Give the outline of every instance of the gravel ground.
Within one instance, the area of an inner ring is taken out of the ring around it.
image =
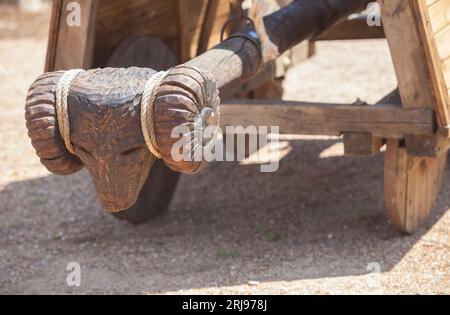
[[[84,171],[69,177],[50,175],[39,163],[27,137],[23,114],[24,97],[28,86],[42,71],[46,45],[46,15],[26,17],[25,21],[37,21],[34,27],[5,23],[5,10],[0,11],[0,116],[0,293],[65,294],[97,293],[102,294],[124,293],[149,294],[293,294],[314,293],[329,294],[372,293],[450,294],[450,184],[448,170],[444,175],[443,189],[429,221],[414,236],[401,236],[391,229],[385,214],[383,195],[383,154],[370,158],[343,158],[341,139],[301,137],[284,139],[286,157],[281,160],[279,171],[273,174],[259,174],[259,166],[228,163],[212,164],[205,172],[192,176],[183,176],[168,212],[153,222],[139,226],[118,221],[100,209],[88,174]],[[367,41],[320,43],[316,57],[292,69],[286,81],[286,98],[316,101],[352,102],[359,98],[373,103],[394,88],[396,83],[386,43],[381,40]],[[79,262],[82,269],[82,286],[75,289],[66,285],[66,267],[69,262]]]

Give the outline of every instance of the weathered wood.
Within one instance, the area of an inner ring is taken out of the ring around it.
[[[437,112],[438,123],[442,131],[449,124],[448,101],[448,96],[445,92],[444,77],[441,67],[445,67],[439,59],[443,51],[437,48],[436,37],[430,23],[429,11],[424,2],[419,0],[406,1],[398,0],[378,0],[381,5],[383,21],[387,39],[390,47],[399,84],[399,88],[404,108],[434,108]],[[412,233],[418,229],[428,216],[438,195],[447,158],[448,144],[440,136],[444,132],[440,132],[436,135],[424,135],[416,136],[408,135],[405,140],[405,144],[395,139],[388,139],[385,157],[385,191],[386,205],[391,222],[397,230],[407,233]],[[426,155],[435,157],[415,157],[411,155]]]
[[[56,112],[54,107],[55,101],[56,85],[63,72],[55,72],[40,76],[32,85],[29,90],[25,107],[25,112],[26,124],[31,142],[42,164],[51,172],[61,175],[68,175],[76,172],[83,168],[83,164],[79,158],[69,153],[65,146],[58,129]]]
[[[396,105],[383,104],[363,106],[336,104],[308,103],[285,101],[255,100],[225,100],[221,106],[221,125],[223,130],[226,126],[280,126],[280,133],[291,134],[320,135],[333,135],[338,136],[346,132],[370,132],[374,137],[385,138],[402,138],[406,135],[431,135],[435,134],[434,112],[427,109],[404,109]]]
[[[81,0],[75,3],[79,4],[80,12],[80,25],[72,25],[68,23],[68,18],[69,14],[76,11],[68,11],[68,5],[74,2],[67,0],[58,0],[53,2],[53,6],[46,65],[46,71],[52,71],[61,69],[82,68],[86,69],[92,67],[92,63],[94,48],[95,27],[99,2],[95,0]]]
[[[62,72],[48,73],[42,76],[34,83],[27,99],[27,120],[32,143],[46,166],[58,159],[63,159],[57,169],[52,165],[48,166],[49,170],[63,174],[79,169],[80,160],[90,173],[97,190],[102,205],[107,211],[114,212],[129,208],[135,203],[143,185],[148,177],[149,171],[156,159],[147,148],[142,131],[140,117],[140,103],[145,84],[155,73],[151,68],[109,68],[89,70],[79,75],[72,83],[68,98],[68,103],[71,131],[70,139],[75,149],[75,156],[67,154],[58,132],[55,111],[54,91]],[[201,138],[202,143],[198,143],[198,138],[193,136],[197,124],[202,127],[217,126],[219,113],[218,108],[219,101],[217,86],[209,74],[187,66],[177,66],[170,69],[161,86],[155,101],[155,130],[158,148],[165,164],[173,170],[188,173],[199,171],[207,164],[206,160],[193,158],[197,148],[209,145],[215,138]],[[190,160],[176,160],[172,153],[173,144],[187,136],[191,145]],[[172,137],[173,129],[180,126],[186,127],[178,137]],[[45,118],[47,120],[35,127],[35,119]]]
[[[167,70],[172,67],[178,64],[178,60],[173,51],[158,38],[142,37],[130,37],[119,45],[109,59],[106,65],[109,67],[125,68],[132,67],[141,67],[150,68],[157,71]]]
[[[390,48],[399,84],[399,88],[403,105],[408,108],[434,108],[437,112],[439,126],[445,126],[449,124],[450,118],[448,111],[448,93],[444,96],[443,75],[438,65],[442,62],[437,60],[437,54],[428,16],[423,1],[417,0],[410,1],[400,0],[379,0],[386,35]]]
[[[213,31],[214,23],[217,11],[218,11],[220,2],[219,0],[207,0],[205,11],[203,15],[203,21],[199,38],[197,47],[197,51],[196,55],[199,55],[203,53],[208,49],[210,41]]]
[[[47,46],[47,50],[45,68],[46,72],[57,70],[54,68],[55,61],[56,49],[58,38],[58,31],[60,23],[59,22],[61,17],[61,13],[62,1],[53,1],[52,6],[52,11],[50,21],[49,33]]]
[[[434,11],[422,1],[412,1],[415,11],[417,19],[419,33],[421,37],[429,71],[431,84],[436,101],[437,110],[440,116],[448,114],[450,103],[450,99],[448,91],[448,85],[450,81],[445,82],[448,75],[445,71],[445,61],[450,55],[450,22],[443,26],[433,25],[438,29],[433,29],[431,21],[437,15]],[[441,3],[450,3],[449,0],[436,2],[433,6],[437,6]],[[448,121],[442,121],[441,125],[448,124]],[[443,4],[441,6],[442,9],[449,9],[450,7],[445,8]],[[450,16],[450,10],[446,13]]]
[[[343,134],[344,152],[346,156],[372,156],[380,152],[381,147],[383,146],[384,142],[382,138],[377,138],[373,137],[371,133],[356,133],[346,132]]]
[[[385,155],[385,166],[384,173],[386,205],[391,222],[396,229],[405,233],[414,233],[428,217],[439,192],[446,164],[447,154],[443,154],[434,158],[428,158],[412,157],[408,155],[405,147],[397,139],[387,139],[387,149]]]
[[[202,21],[205,15],[205,9],[208,0],[135,0],[126,2],[122,0],[109,0],[100,2],[95,39],[94,67],[103,67],[108,58],[119,44],[131,36],[147,36],[160,38],[175,53],[181,62],[187,61],[196,55],[199,40],[202,30]],[[221,27],[228,17],[229,9],[227,0],[218,0],[219,6],[212,20],[211,34],[208,40],[209,46],[218,44],[220,40],[220,31]]]
[[[439,134],[434,135],[420,136],[406,136],[405,141],[408,156],[423,157],[436,157],[447,152],[450,147],[450,139]]]
[[[113,213],[116,217],[136,224],[143,223],[157,216],[166,210],[175,191],[178,181],[180,177],[180,173],[170,170],[161,160],[157,160],[150,167],[149,175],[145,181],[135,204],[131,207],[125,210]],[[178,62],[173,53],[161,40],[145,37],[126,39],[116,50],[111,57],[108,63],[108,67],[127,67],[134,66],[151,68],[158,71],[166,70],[178,64]]]
[[[370,27],[367,22],[367,18],[364,14],[359,16],[350,18],[343,21],[337,24],[318,36],[314,38],[315,41],[332,40],[346,40],[369,39],[376,39],[385,38],[384,31],[382,27],[374,26]]]
[[[438,0],[430,3],[425,3],[428,8],[429,22],[433,31],[437,33],[450,23],[450,1],[446,0]]]

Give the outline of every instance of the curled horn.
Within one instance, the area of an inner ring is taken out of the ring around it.
[[[55,105],[56,99],[56,88],[58,81],[64,72],[59,71],[41,75],[30,87],[26,101],[25,110],[26,125],[28,130],[28,134],[31,139],[32,144],[41,162],[50,172],[61,175],[68,175],[76,172],[84,167],[80,159],[74,155],[70,154],[66,148],[59,132],[58,124]]]
[[[169,70],[161,85],[155,101],[155,118],[156,139],[162,159],[168,167],[175,171],[186,173],[196,173],[205,167],[207,163],[202,154],[200,159],[194,157],[195,149],[201,149],[213,145],[216,138],[216,134],[205,137],[201,135],[197,138],[196,133],[203,133],[207,127],[218,127],[220,118],[219,106],[220,102],[218,86],[212,74],[206,71],[184,65],[180,65]],[[189,141],[191,156],[187,159],[174,159],[173,152],[174,145],[185,135]],[[173,134],[174,128],[183,126],[186,131],[183,135]]]

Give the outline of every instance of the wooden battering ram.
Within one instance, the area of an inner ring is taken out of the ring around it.
[[[255,20],[256,32],[251,24],[231,27],[227,39],[220,43],[221,30],[230,15],[229,0],[138,0],[125,3],[120,0],[79,0],[81,11],[81,25],[75,27],[67,26],[68,0],[54,1],[46,68],[47,73],[38,78],[30,89],[26,106],[27,125],[32,142],[43,164],[52,172],[64,175],[73,173],[84,167],[88,169],[96,186],[102,206],[119,217],[137,223],[150,219],[166,208],[174,191],[180,172],[194,173],[206,166],[206,161],[178,162],[171,159],[171,147],[178,139],[171,138],[171,129],[181,124],[192,127],[194,120],[201,119],[204,127],[212,125],[270,126],[279,125],[281,133],[323,135],[343,135],[345,150],[347,155],[375,155],[385,143],[385,193],[388,212],[393,225],[402,232],[413,233],[427,217],[438,194],[446,162],[449,144],[450,36],[450,0],[380,0],[383,27],[368,27],[365,19],[347,17],[366,8],[369,1],[341,0],[315,0],[277,1],[275,8],[265,12],[262,25]],[[225,99],[231,95],[242,95],[242,86],[250,85],[255,93],[257,86],[268,86],[261,73],[271,74],[271,59],[304,41],[343,39],[378,38],[385,36],[389,44],[399,84],[398,89],[374,105],[320,104],[254,99]],[[162,158],[157,160],[147,148],[140,125],[140,103],[145,83],[156,71],[170,69],[157,94],[154,111],[156,139]],[[55,109],[55,89],[63,71],[73,68],[93,69],[78,76],[72,83],[68,98],[70,121],[70,140],[75,149],[74,155],[68,152],[59,132]]]

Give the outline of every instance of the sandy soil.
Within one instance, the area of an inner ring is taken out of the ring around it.
[[[383,154],[370,158],[343,158],[341,139],[312,139],[285,140],[289,152],[281,162],[279,171],[273,174],[260,174],[258,165],[242,165],[230,163],[213,164],[201,174],[183,177],[168,212],[154,221],[139,227],[120,221],[100,210],[93,187],[86,171],[67,177],[51,176],[39,163],[27,137],[23,114],[24,99],[27,87],[42,70],[46,45],[45,33],[47,16],[37,16],[38,26],[21,32],[9,24],[9,32],[0,27],[0,250],[0,293],[68,293],[204,294],[213,293],[227,294],[374,293],[450,294],[450,183],[448,170],[444,175],[443,189],[429,221],[413,236],[401,236],[391,229],[385,214],[383,195]],[[316,101],[353,102],[357,97],[373,103],[395,87],[396,83],[386,43],[382,41],[371,41],[323,43],[318,46],[318,55],[291,70],[286,81],[286,98]],[[82,265],[82,285],[78,289],[66,286],[67,264],[74,261]],[[378,265],[381,273],[373,272]]]

